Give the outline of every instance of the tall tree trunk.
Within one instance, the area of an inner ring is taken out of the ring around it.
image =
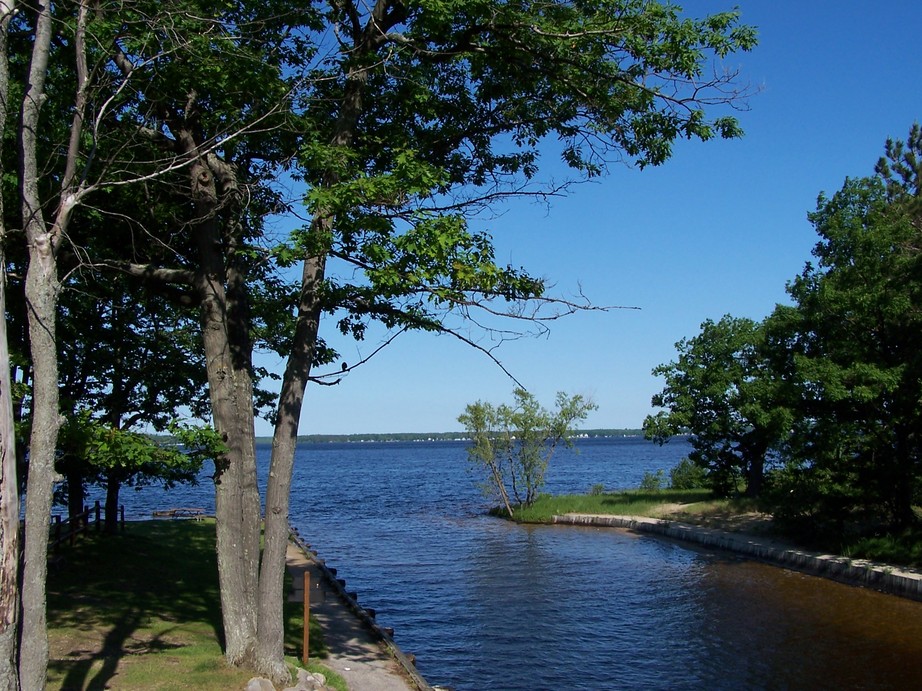
[[[18,571],[19,557],[19,500],[11,389],[10,362],[5,317],[0,320],[0,691],[16,691],[18,687],[17,658],[17,632],[19,597]],[[5,255],[3,251],[3,239],[0,235],[0,315],[5,315]]]
[[[12,382],[7,330],[5,292],[6,288],[5,259],[6,228],[3,222],[4,214],[3,199],[0,195],[0,404],[0,691],[16,691],[18,687],[17,653],[19,593],[19,519],[20,505],[12,396]],[[3,144],[8,113],[9,75],[8,50],[8,27],[14,8],[13,0],[0,0],[0,177],[6,172],[2,166]]]
[[[308,258],[304,263],[298,316],[293,347],[286,367],[279,399],[273,442],[270,472],[267,481],[263,556],[259,581],[259,602],[257,671],[277,682],[286,682],[289,675],[284,661],[283,590],[287,546],[289,539],[289,516],[290,490],[299,424],[304,395],[313,360],[321,313],[321,306],[318,292],[324,278],[325,256]]]
[[[23,689],[44,689],[47,668],[48,646],[46,623],[46,585],[49,524],[53,491],[55,450],[60,421],[58,410],[58,369],[56,353],[55,328],[57,289],[56,263],[47,233],[30,233],[30,259],[26,279],[26,298],[28,307],[32,359],[34,370],[32,397],[32,427],[30,441],[25,517],[26,522],[22,595],[22,634],[20,644],[20,682]]]
[[[303,399],[313,360],[322,309],[320,290],[325,274],[328,238],[332,236],[335,220],[330,210],[322,208],[315,211],[310,234],[319,240],[312,253],[304,260],[297,322],[278,404],[266,498],[264,551],[259,576],[258,644],[257,671],[275,680],[285,682],[289,677],[283,655],[283,584],[289,525],[288,521],[292,472]],[[349,147],[353,142],[358,121],[363,109],[363,100],[368,78],[368,68],[359,65],[350,69],[330,144],[336,147]],[[385,0],[376,0],[370,21],[356,51],[371,55],[381,34],[389,28],[384,18],[390,4]],[[330,171],[323,176],[323,187],[333,187],[340,181],[338,172]]]
[[[225,656],[230,665],[255,667],[257,632],[257,595],[260,530],[260,501],[256,475],[254,416],[248,320],[246,311],[235,296],[229,298],[225,289],[226,271],[221,249],[225,246],[214,211],[218,196],[213,173],[204,160],[192,165],[193,189],[201,222],[196,229],[196,240],[202,265],[195,285],[201,301],[201,323],[214,426],[221,435],[228,450],[224,457],[216,460],[215,478],[217,554],[225,641]]]
[[[20,137],[22,215],[29,255],[25,292],[33,368],[32,422],[26,495],[24,564],[21,596],[22,618],[19,646],[19,666],[20,684],[23,689],[42,689],[45,685],[48,655],[46,619],[46,586],[49,521],[52,500],[55,449],[60,422],[58,407],[58,375],[55,328],[58,281],[55,253],[57,227],[47,228],[38,191],[39,172],[36,155],[40,108],[45,98],[44,89],[52,30],[51,3],[47,0],[39,5],[29,76],[29,87],[23,98]],[[65,218],[69,210],[61,208],[58,215]],[[70,204],[72,200],[62,200],[62,204]]]

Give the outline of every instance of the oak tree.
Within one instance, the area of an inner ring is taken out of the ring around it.
[[[690,460],[707,471],[708,484],[722,496],[735,492],[743,480],[747,496],[760,495],[767,456],[782,442],[791,423],[791,412],[781,403],[780,392],[784,385],[775,375],[765,349],[762,325],[750,320],[726,315],[717,322],[705,320],[698,335],[675,344],[679,355],[678,360],[654,368],[653,374],[664,378],[664,389],[653,397],[652,404],[664,409],[644,419],[644,436],[663,444],[676,434],[688,434],[693,451],[689,455]]]

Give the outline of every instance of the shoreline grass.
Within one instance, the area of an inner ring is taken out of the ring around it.
[[[244,688],[254,672],[229,667],[224,661],[221,644],[222,628],[213,521],[130,521],[119,535],[91,533],[57,552],[48,580],[48,616],[50,655],[47,690],[120,688],[141,691],[184,689],[219,691]],[[300,654],[302,615],[299,603],[286,603],[286,658],[293,665]],[[312,621],[310,659],[315,660],[326,655],[319,625]],[[309,669],[327,674],[344,691],[348,687],[325,668],[309,665]]]
[[[917,525],[899,532],[886,532],[874,527],[857,525],[847,537],[836,537],[806,528],[782,530],[763,509],[757,500],[745,498],[715,498],[710,490],[702,489],[686,490],[660,489],[652,490],[634,489],[616,492],[561,495],[542,495],[529,507],[516,507],[512,520],[521,523],[550,523],[553,516],[568,513],[641,516],[663,518],[731,531],[767,535],[804,549],[837,553],[851,558],[872,560],[898,566],[922,568],[922,526]],[[496,507],[490,514],[508,518],[503,507]]]
[[[542,494],[531,506],[516,508],[513,520],[525,523],[548,523],[554,515],[565,513],[613,514],[653,516],[658,508],[669,504],[682,504],[692,507],[696,504],[712,500],[712,493],[708,490],[641,490],[637,489],[611,493],[602,493],[555,495]]]

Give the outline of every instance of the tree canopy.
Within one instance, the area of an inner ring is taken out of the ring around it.
[[[481,486],[486,495],[500,498],[508,515],[512,518],[515,507],[530,506],[537,499],[544,484],[548,465],[558,445],[562,443],[569,445],[574,426],[596,408],[595,404],[580,395],[569,396],[562,392],[557,393],[555,411],[551,412],[541,406],[533,395],[521,388],[513,391],[514,403],[497,405],[480,401],[468,405],[458,419],[472,439],[468,451],[469,459],[475,467],[479,466],[486,476]]]
[[[6,228],[22,227],[27,242],[3,241],[9,260],[24,268],[32,389],[28,523],[38,527],[49,510],[60,411],[59,325],[68,330],[65,293],[89,282],[125,281],[165,314],[199,325],[197,342],[170,352],[202,353],[211,417],[222,444],[215,468],[218,553],[227,661],[252,666],[273,679],[284,680],[281,603],[291,470],[305,388],[317,376],[313,368],[339,358],[323,339],[321,322],[362,339],[371,320],[395,331],[417,329],[454,334],[477,347],[469,329],[497,329],[495,318],[511,317],[523,325],[589,306],[550,295],[545,281],[496,259],[490,233],[471,227],[471,219],[514,195],[552,195],[570,183],[541,175],[549,151],[557,153],[576,181],[603,174],[613,162],[658,166],[670,157],[674,140],[740,136],[733,110],[746,93],[719,60],[755,45],[755,32],[732,11],[691,19],[675,6],[642,0],[512,3],[494,0],[386,0],[301,3],[192,0],[42,6],[3,16],[3,67],[13,66],[9,95],[22,106],[19,124],[3,120],[19,150],[2,152]],[[274,406],[273,459],[266,495],[265,547],[259,553],[260,501],[256,485],[253,413],[260,402],[253,348],[271,348],[289,359]],[[22,685],[39,688],[44,680],[42,594],[41,535],[26,535],[27,630]],[[300,216],[304,225],[281,237],[271,222],[279,215]],[[299,186],[299,200],[284,192],[288,181]],[[91,347],[73,344],[73,352],[92,356]],[[300,262],[300,279],[287,270]],[[119,321],[100,312],[94,319]]]
[[[813,250],[813,260],[787,285],[792,304],[780,305],[761,323],[726,317],[717,324],[704,322],[700,336],[679,343],[680,360],[653,371],[665,377],[665,389],[652,400],[665,410],[647,419],[645,432],[661,440],[680,430],[692,433],[693,461],[715,472],[725,451],[737,455],[727,465],[740,465],[744,452],[753,452],[748,463],[760,463],[769,453],[776,466],[767,479],[768,496],[779,518],[837,531],[854,521],[903,527],[915,522],[922,480],[922,361],[918,347],[922,335],[922,262],[920,188],[922,131],[916,123],[905,142],[890,139],[872,177],[846,180],[841,189],[831,196],[821,195],[809,218],[820,238]]]

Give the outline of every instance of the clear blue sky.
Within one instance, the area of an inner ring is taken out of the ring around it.
[[[749,99],[750,110],[738,114],[746,133],[741,140],[681,143],[665,166],[644,171],[618,166],[602,181],[580,186],[548,209],[525,202],[505,208],[503,215],[490,223],[500,260],[523,266],[553,281],[562,294],[582,289],[597,305],[631,305],[642,309],[578,314],[555,323],[549,337],[505,343],[497,354],[507,368],[548,407],[559,390],[591,396],[599,406],[585,427],[639,427],[662,383],[650,374],[654,366],[675,359],[675,341],[698,334],[700,322],[727,314],[761,319],[786,298],[785,284],[802,269],[817,238],[805,215],[815,209],[818,193],[838,191],[846,177],[870,176],[887,137],[905,138],[913,121],[922,120],[922,52],[918,46],[922,20],[922,3],[912,0],[871,2],[855,0],[700,0],[681,3],[691,15],[701,15],[739,6],[744,22],[759,27],[760,46],[724,61],[760,92]],[[460,430],[456,419],[467,403],[480,399],[499,403],[511,399],[512,382],[487,358],[448,336],[404,335],[336,387],[309,386],[300,433],[429,432]],[[335,341],[333,323],[326,322],[323,335],[335,342],[347,362],[358,360],[377,346],[376,337],[357,345]],[[285,363],[272,358],[263,363],[281,373]],[[258,434],[271,434],[268,423],[259,421]]]

